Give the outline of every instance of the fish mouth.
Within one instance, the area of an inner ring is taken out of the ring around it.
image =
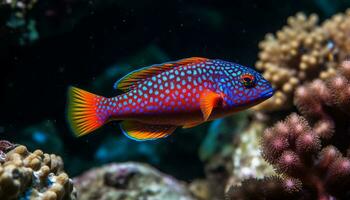
[[[266,91],[261,94],[264,99],[265,99],[269,98],[273,96],[275,91],[272,87],[271,89],[270,89]]]

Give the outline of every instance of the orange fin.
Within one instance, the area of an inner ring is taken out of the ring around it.
[[[190,57],[192,58],[188,58],[172,62],[154,65],[147,67],[142,68],[138,70],[132,72],[128,74],[116,82],[114,86],[115,89],[118,89],[126,92],[132,89],[141,81],[147,78],[152,77],[179,65],[185,65],[195,63],[199,63],[208,60],[207,58],[195,57]]]
[[[191,128],[199,125],[203,123],[204,122],[193,122],[195,123],[191,123],[185,124],[182,128],[184,129]]]
[[[219,94],[209,90],[207,90],[201,94],[200,101],[200,106],[203,116],[204,121],[207,121],[211,114],[214,107],[216,107],[221,100],[222,100],[222,96]]]
[[[76,136],[82,136],[87,134],[95,130],[104,124],[105,122],[100,120],[97,115],[96,106],[96,101],[104,97],[99,96],[75,87],[70,87],[68,94],[68,121],[70,125],[72,130]]]
[[[145,124],[140,122],[134,121],[124,121],[120,123],[121,128],[124,134],[131,139],[138,141],[151,140],[162,138],[169,136],[176,128],[176,126],[166,125],[155,125]]]

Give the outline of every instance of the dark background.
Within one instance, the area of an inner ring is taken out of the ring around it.
[[[195,56],[224,59],[250,66],[254,65],[258,51],[258,44],[267,32],[275,32],[285,24],[288,17],[300,11],[307,13],[317,13],[322,20],[337,12],[342,12],[350,5],[348,1],[314,0],[307,1],[295,0],[274,1],[270,0],[214,1],[205,0],[201,1],[170,1],[160,0],[150,1],[128,0],[104,0],[89,1],[69,0],[39,0],[32,10],[27,11],[25,20],[34,19],[39,37],[33,41],[26,39],[25,29],[12,29],[6,26],[6,20],[15,11],[6,5],[0,6],[0,78],[0,138],[26,144],[23,129],[49,119],[54,125],[64,148],[61,152],[64,158],[67,170],[74,175],[81,173],[81,171],[98,164],[93,159],[95,150],[107,137],[121,134],[117,125],[111,124],[94,134],[81,138],[75,138],[71,133],[66,123],[65,112],[67,86],[74,85],[105,96],[116,94],[109,73],[115,73],[118,68],[126,68],[111,77],[119,77],[133,69],[161,62]],[[164,171],[183,179],[191,179],[203,175],[203,164],[193,149],[197,149],[206,132],[208,124],[194,130],[204,133],[192,136],[190,131],[180,131],[163,141],[155,142],[160,147],[155,151],[162,155],[155,165]],[[45,149],[50,152],[50,147],[38,146]],[[25,42],[18,42],[21,37]],[[127,157],[121,160],[132,160]],[[148,161],[142,158],[135,160]]]

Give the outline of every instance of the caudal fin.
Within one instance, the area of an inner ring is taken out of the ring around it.
[[[72,130],[76,136],[82,136],[88,134],[102,126],[105,122],[105,118],[98,115],[97,108],[97,103],[103,99],[104,97],[99,96],[83,90],[75,87],[70,87],[68,93],[68,121],[70,125]]]

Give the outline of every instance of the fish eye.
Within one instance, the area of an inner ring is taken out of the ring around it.
[[[255,84],[255,77],[251,74],[243,74],[240,78],[241,83],[246,87],[249,88],[254,86]]]

